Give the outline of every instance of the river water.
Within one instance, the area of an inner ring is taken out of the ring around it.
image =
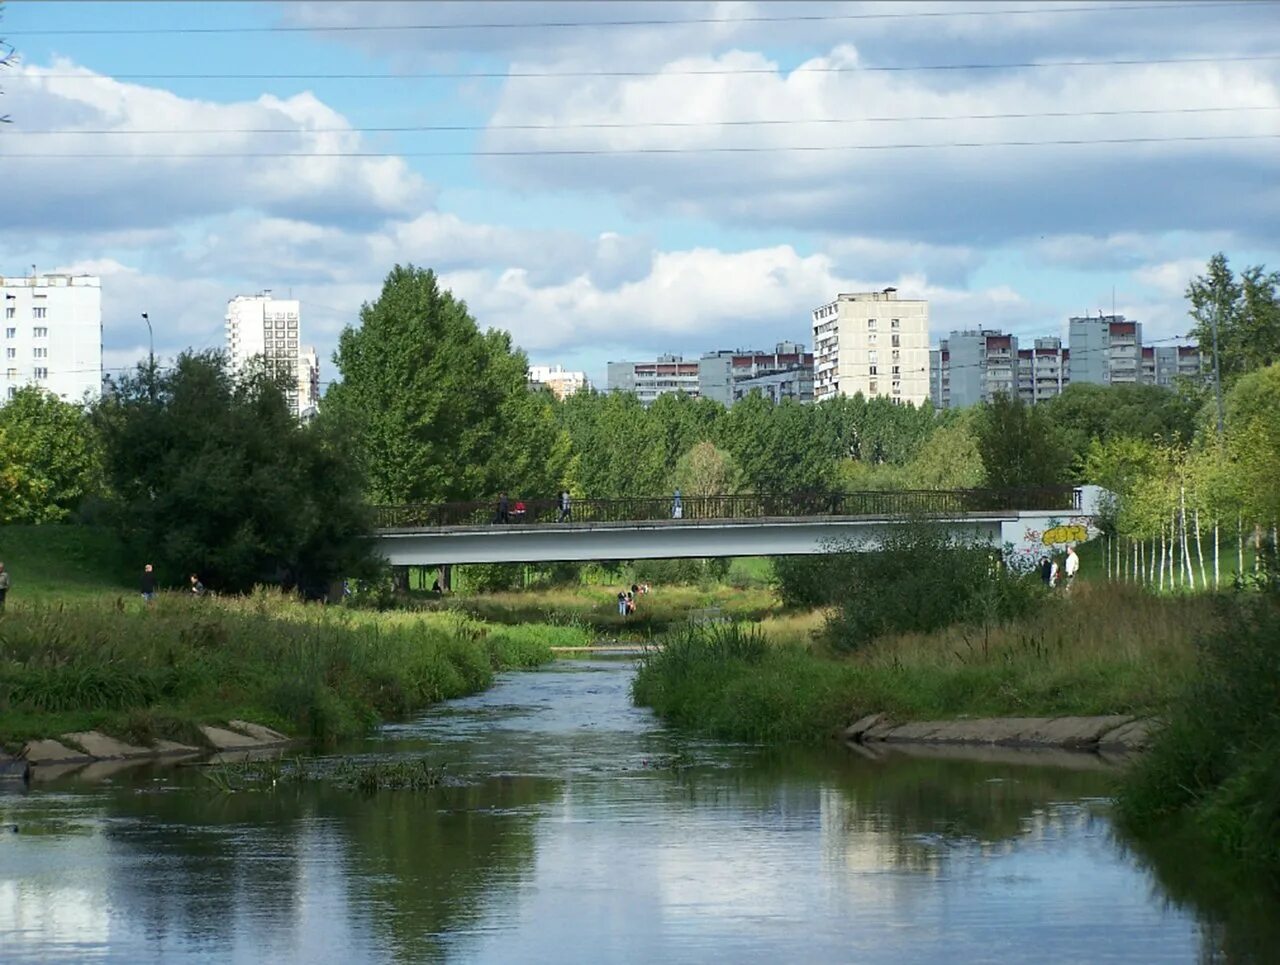
[[[449,784],[432,790],[362,793],[316,782],[222,793],[194,767],[138,767],[39,781],[30,789],[0,783],[0,928],[0,961],[467,962],[1195,962],[1233,959],[1220,925],[1169,899],[1150,861],[1125,846],[1107,820],[1105,802],[1115,775],[1094,758],[1060,755],[1048,761],[1009,751],[997,762],[912,756],[900,752],[874,759],[850,750],[781,751],[694,740],[668,731],[628,699],[633,666],[627,661],[563,661],[539,672],[504,675],[491,691],[444,706],[345,750],[370,757],[421,756],[445,766]]]

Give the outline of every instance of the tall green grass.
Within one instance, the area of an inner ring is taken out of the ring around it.
[[[851,656],[830,652],[822,642],[820,627],[807,643],[788,622],[767,620],[762,628],[690,627],[665,638],[665,647],[647,656],[635,680],[634,698],[672,723],[723,738],[759,741],[814,741],[827,737],[865,713],[882,712],[904,721],[975,716],[1162,713],[1191,677],[1195,664],[1193,639],[1216,623],[1214,609],[1207,598],[1157,598],[1130,587],[1076,587],[1070,596],[1055,599],[1035,613],[1005,622],[883,637]]]
[[[1186,831],[1218,850],[1270,874],[1280,881],[1280,598],[1268,593],[1226,603],[1223,627],[1203,639],[1196,674],[1171,704],[1167,723],[1150,752],[1130,776],[1119,796],[1118,809],[1123,821],[1142,836]]]
[[[362,733],[379,720],[399,717],[443,699],[473,693],[489,685],[496,670],[537,665],[550,659],[552,643],[583,644],[587,633],[572,627],[494,628],[464,614],[372,614],[298,603],[278,593],[261,591],[247,598],[214,599],[162,594],[153,607],[107,602],[13,605],[0,620],[0,740],[9,743],[94,726],[138,741],[156,737],[191,739],[197,723],[246,717],[323,744]]]

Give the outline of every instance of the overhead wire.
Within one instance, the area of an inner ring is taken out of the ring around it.
[[[974,17],[1149,12],[1211,8],[1264,8],[1273,6],[1276,0],[1223,0],[1219,2],[1179,2],[1003,8],[955,9],[812,14],[759,15],[679,18],[641,18],[606,20],[522,21],[495,22],[491,21],[372,24],[284,24],[264,26],[201,26],[19,29],[6,32],[13,36],[67,36],[290,34],[299,33],[372,33],[410,31],[510,30],[619,27],[650,27],[699,25],[857,22]]]
[[[1280,104],[1161,108],[1139,108],[1073,111],[1009,112],[960,114],[872,115],[838,118],[739,119],[735,120],[487,124],[431,124],[351,127],[241,128],[180,128],[12,129],[6,131],[6,136],[40,136],[199,135],[232,134],[254,135],[277,134],[302,135],[356,133],[449,133],[505,131],[617,130],[650,129],[693,129],[713,127],[755,127],[876,123],[941,122],[963,120],[1051,119],[1135,116],[1157,116],[1280,111]]]
[[[173,160],[322,159],[488,157],[579,157],[714,154],[750,154],[885,151],[928,149],[973,149],[1007,147],[1071,146],[1214,142],[1244,142],[1280,139],[1280,133],[1269,134],[1174,135],[1170,136],[933,142],[827,145],[774,145],[612,148],[551,148],[414,151],[191,152],[177,153],[141,152],[107,154],[96,152],[54,153],[40,152],[9,152],[9,161],[70,159],[117,160],[160,159]]]
[[[353,73],[317,72],[261,73],[201,72],[180,73],[170,72],[112,72],[110,79],[136,81],[171,80],[354,80],[539,79],[636,78],[717,76],[770,76],[804,74],[850,74],[861,73],[1079,68],[1216,63],[1242,63],[1280,60],[1280,53],[1208,55],[1207,56],[1086,60],[1035,61],[995,63],[988,62],[896,65],[892,64],[799,66],[789,70],[773,67],[666,68],[654,70],[513,70],[366,72]],[[47,79],[97,81],[105,77],[95,72],[42,72],[36,73],[17,73],[10,80],[43,80]]]

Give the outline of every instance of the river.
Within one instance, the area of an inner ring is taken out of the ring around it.
[[[1151,861],[1125,845],[1110,825],[1104,804],[1115,775],[1094,758],[1062,755],[1052,761],[1012,752],[996,762],[890,754],[876,760],[844,748],[771,750],[690,739],[667,730],[629,700],[629,661],[561,661],[541,672],[505,674],[491,690],[390,727],[345,752],[370,757],[423,756],[445,767],[447,785],[430,790],[363,793],[315,782],[223,793],[195,767],[133,767],[0,789],[0,962],[405,962],[1184,962],[1233,960],[1222,924],[1167,896]]]

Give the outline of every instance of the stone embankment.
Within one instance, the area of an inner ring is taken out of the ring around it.
[[[855,722],[844,731],[844,739],[862,744],[887,743],[953,745],[990,745],[1010,747],[1049,747],[1085,751],[1135,752],[1146,749],[1156,728],[1154,720],[1119,715],[1095,716],[988,718],[898,723],[881,714],[871,714]]]
[[[119,761],[164,758],[192,757],[215,753],[249,752],[281,748],[292,742],[287,736],[259,724],[234,719],[225,727],[201,726],[202,746],[163,740],[158,740],[147,746],[130,744],[95,731],[68,733],[56,739],[33,740],[27,743],[15,760],[0,754],[0,773],[22,769],[24,764],[34,768],[58,765],[83,765],[106,761]]]

